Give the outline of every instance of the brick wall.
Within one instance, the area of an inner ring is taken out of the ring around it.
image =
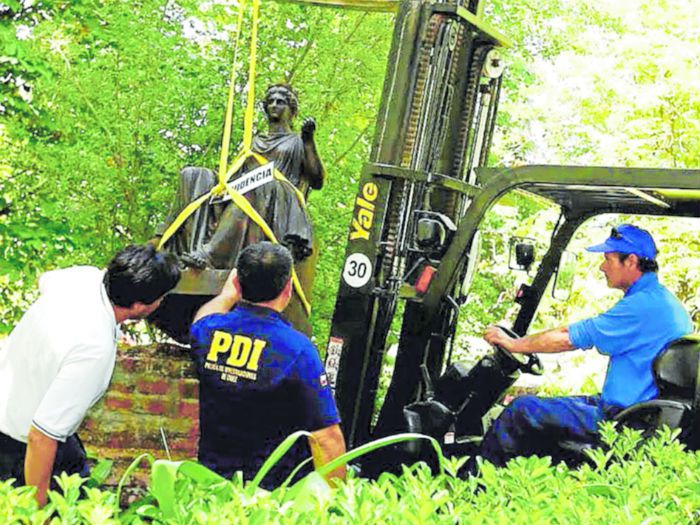
[[[141,453],[148,452],[159,458],[168,458],[160,435],[162,427],[173,460],[195,458],[199,434],[198,409],[198,380],[187,349],[172,345],[153,345],[137,347],[120,347],[111,384],[105,396],[89,413],[79,433],[89,453],[98,457],[115,461],[110,483],[117,483],[127,466]],[[135,481],[144,480],[147,476],[146,470],[142,470],[135,475]]]

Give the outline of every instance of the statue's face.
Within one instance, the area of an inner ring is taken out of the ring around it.
[[[292,120],[293,116],[287,96],[283,92],[277,91],[273,91],[266,97],[265,106],[266,112],[271,122],[282,121],[289,122]]]

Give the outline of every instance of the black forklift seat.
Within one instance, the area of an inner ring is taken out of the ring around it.
[[[653,362],[653,375],[659,391],[658,398],[631,406],[617,414],[614,420],[624,425],[643,430],[644,436],[651,436],[659,428],[664,425],[674,428],[682,428],[688,431],[692,430],[690,423],[693,411],[698,408],[700,393],[698,382],[698,371],[700,364],[700,335],[689,335],[673,341]]]
[[[659,390],[659,396],[655,399],[635,404],[619,412],[613,419],[617,424],[640,430],[645,438],[653,436],[659,428],[665,425],[673,429],[682,429],[680,438],[692,448],[697,448],[697,436],[692,436],[694,429],[692,423],[693,415],[700,405],[700,385],[698,385],[698,373],[700,365],[700,335],[688,335],[674,341],[665,348],[653,362],[652,369],[655,382]],[[585,460],[585,450],[593,448],[595,444],[570,441],[561,441],[559,445],[565,461],[575,465]]]
[[[700,353],[700,335],[688,335],[674,341],[656,358],[653,364],[653,373],[659,392],[659,398],[678,398],[694,400],[696,395],[698,375],[698,368]]]

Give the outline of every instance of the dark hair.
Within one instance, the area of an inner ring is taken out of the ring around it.
[[[173,254],[165,252],[158,252],[152,244],[145,245],[130,245],[118,252],[109,263],[103,281],[109,299],[114,305],[122,307],[130,307],[135,303],[151,304],[170,290],[175,287],[180,277],[180,271],[177,259]]]
[[[285,97],[290,109],[292,117],[295,117],[298,113],[298,96],[292,87],[287,84],[279,83],[281,84],[275,84],[268,87],[263,103],[265,113],[267,114],[267,103],[271,94],[276,93],[282,93]]]
[[[638,256],[638,262],[637,266],[639,270],[643,273],[652,272],[657,272],[659,267],[657,262],[653,259]],[[618,258],[621,263],[625,261],[631,254],[618,253]]]
[[[264,302],[272,300],[279,296],[290,278],[293,262],[291,254],[284,246],[267,242],[261,242],[247,246],[241,251],[236,264],[237,274],[241,289],[242,299],[252,302]]]

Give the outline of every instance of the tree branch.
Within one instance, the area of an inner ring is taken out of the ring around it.
[[[359,142],[361,138],[365,135],[371,126],[373,121],[370,121],[367,125],[358,135],[347,149],[333,161],[332,166],[334,167],[350,153]]]

